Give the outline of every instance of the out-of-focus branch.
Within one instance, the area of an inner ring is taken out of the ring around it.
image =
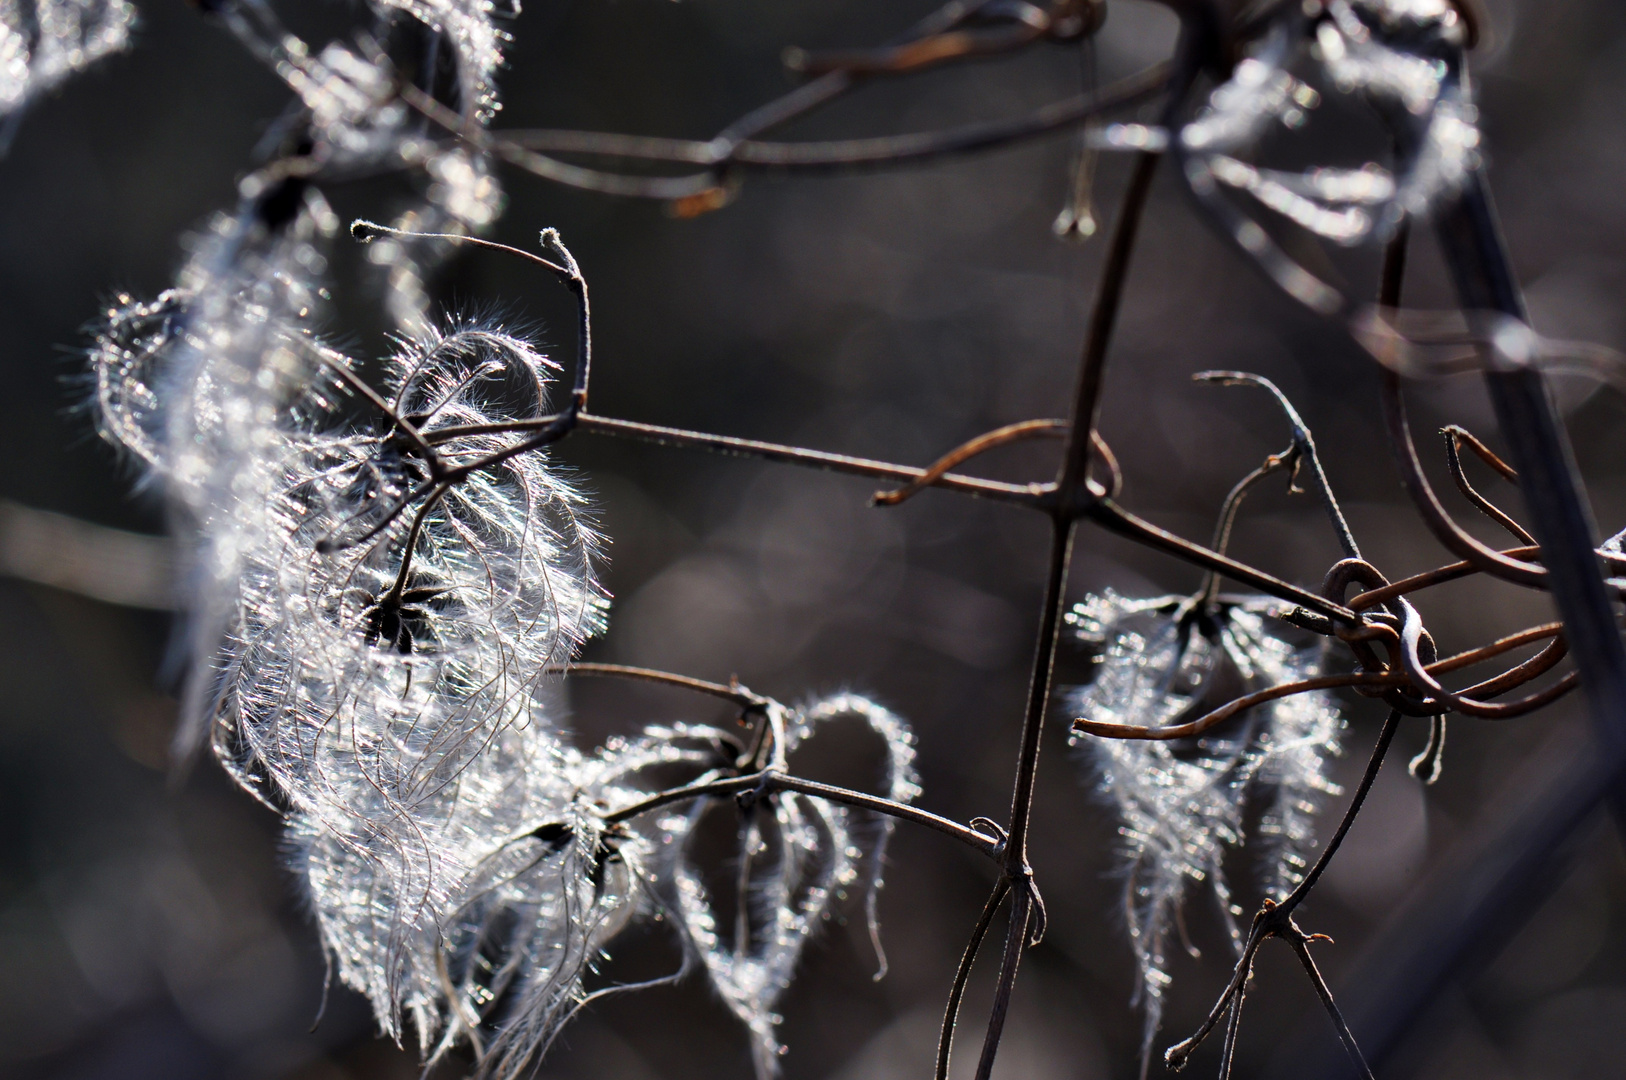
[[[7,500],[0,500],[0,574],[68,591],[108,603],[155,610],[172,610],[175,606],[174,583],[176,572],[173,544],[165,538],[101,526],[57,513],[32,508]]]

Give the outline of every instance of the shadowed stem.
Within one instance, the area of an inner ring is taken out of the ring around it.
[[[1221,1067],[1218,1080],[1230,1080],[1239,1033],[1242,1011],[1245,1001],[1248,980],[1246,976],[1231,999],[1230,1008],[1223,1045]]]
[[[1088,475],[1095,417],[1106,357],[1119,310],[1139,224],[1147,201],[1158,155],[1139,154],[1113,232],[1087,332],[1064,461],[1057,477],[1046,585],[1021,735],[1003,871],[1014,887],[1009,924],[976,1080],[989,1080],[1000,1043],[1022,953],[1029,942],[1030,923],[1035,915],[1042,927],[1043,909],[1038,903],[1026,852],[1038,763],[1077,520],[1099,501]]]
[[[1295,450],[1290,448],[1286,452],[1269,456],[1265,462],[1238,481],[1224,501],[1216,526],[1211,547],[1217,553],[1223,554],[1228,546],[1236,517],[1242,502],[1251,488],[1264,479],[1284,468],[1295,468]],[[1216,571],[1211,571],[1206,575],[1204,585],[1198,590],[1204,609],[1213,606],[1218,594],[1222,576]]]
[[[1567,438],[1542,375],[1532,368],[1487,373],[1485,377],[1504,438],[1510,447],[1553,592],[1584,685],[1596,730],[1618,760],[1626,751],[1626,658],[1615,611],[1596,556],[1596,532]],[[1455,204],[1438,217],[1438,234],[1465,309],[1492,309],[1523,322],[1528,321],[1482,173],[1475,171]]]
[[[573,131],[526,131],[492,132],[467,126],[458,115],[410,86],[399,87],[402,100],[470,145],[547,180],[600,193],[669,201],[697,196],[718,187],[721,170],[773,172],[827,172],[911,165],[1007,147],[1078,126],[1092,118],[1145,100],[1162,92],[1168,85],[1170,66],[1160,63],[1094,94],[1053,102],[1020,117],[965,125],[939,131],[807,143],[787,142],[664,139]],[[701,166],[701,171],[676,176],[654,177],[574,165],[552,156],[551,152],[577,153],[639,161]],[[803,91],[827,79],[852,77],[835,72],[803,87]]]
[[[1375,1080],[1372,1070],[1361,1051],[1354,1036],[1317,967],[1308,949],[1308,943],[1323,935],[1284,934],[1301,962],[1325,1009],[1335,1025],[1339,1038],[1352,1062],[1366,1080]]]
[[[1036,419],[1013,423],[975,437],[952,450],[927,467],[920,477],[897,489],[889,491],[878,491],[870,498],[873,506],[897,506],[948,473],[952,468],[988,451],[1022,440],[1044,436],[1058,437],[1066,435],[1067,421],[1051,419]]]
[[[1396,710],[1391,710],[1384,723],[1369,761],[1348,807],[1333,835],[1329,838],[1316,862],[1289,895],[1280,901],[1278,908],[1289,916],[1298,907],[1313,888],[1336,853],[1361,809],[1382,765],[1399,725],[1401,714]]]
[[[927,476],[927,469],[761,441],[692,431],[589,414],[578,417],[578,426],[585,432],[628,438],[660,445],[704,450],[723,454],[799,465],[829,471],[909,483]],[[1050,484],[1013,484],[947,473],[927,482],[936,487],[1005,502],[1038,507],[1046,497]]]
[[[731,701],[748,710],[759,710],[774,704],[771,699],[756,694],[737,682],[721,684],[656,669],[608,663],[582,662],[546,668],[547,672],[575,675],[600,676],[658,683],[681,688]]]
[[[1350,608],[1224,555],[1210,550],[1167,531],[1136,516],[1106,497],[1099,497],[1083,511],[1086,519],[1107,530],[1127,537],[1148,548],[1161,551],[1201,569],[1219,571],[1226,577],[1280,599],[1287,600],[1342,623],[1353,624],[1360,620]]]
[[[1090,433],[1094,431],[1106,361],[1139,228],[1161,154],[1144,151],[1136,155],[1128,187],[1112,235],[1083,348],[1065,460],[1058,486],[1067,496],[1060,500],[1060,513],[1077,514],[1074,501],[1087,500],[1091,444]]]

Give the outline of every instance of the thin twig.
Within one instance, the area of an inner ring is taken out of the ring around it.
[[[1382,765],[1399,725],[1401,714],[1398,710],[1391,710],[1381,730],[1362,777],[1336,829],[1323,848],[1315,863],[1288,896],[1278,903],[1268,899],[1256,915],[1230,981],[1200,1027],[1193,1035],[1169,1048],[1165,1054],[1165,1062],[1172,1069],[1181,1069],[1218,1023],[1228,1007],[1237,1007],[1251,973],[1255,954],[1265,939],[1278,934],[1293,939],[1291,915],[1313,888],[1338,850],[1360,811]]]
[[[1289,916],[1300,905],[1314,887],[1336,853],[1360,811],[1382,765],[1394,737],[1398,730],[1401,715],[1399,711],[1391,709],[1381,729],[1373,751],[1349,804],[1332,836],[1328,839],[1316,861],[1288,896],[1279,901],[1279,909]]]
[[[1027,945],[1032,881],[1026,848],[1044,719],[1048,702],[1076,523],[1086,509],[1099,504],[1099,496],[1088,476],[1095,415],[1105,361],[1121,302],[1130,258],[1157,161],[1156,155],[1140,154],[1119,214],[1092,310],[1079,375],[1067,448],[1055,485],[1050,552],[1045,591],[1022,729],[1003,870],[1006,876],[1024,886],[1016,890],[991,1012],[975,1080],[989,1080],[998,1048],[1023,949]]]
[[[1252,487],[1269,476],[1285,468],[1293,468],[1296,455],[1291,447],[1287,453],[1270,455],[1262,464],[1239,480],[1226,497],[1217,522],[1211,546],[1216,553],[1223,554],[1228,547],[1237,514],[1243,500]],[[1210,607],[1218,596],[1221,579],[1220,573],[1210,570],[1198,592],[1204,607]]]
[[[1445,673],[1482,662],[1515,648],[1559,635],[1562,631],[1562,623],[1554,622],[1531,627],[1482,646],[1437,661],[1427,666],[1431,674]]]
[[[996,881],[994,890],[973,930],[954,977],[941,1031],[936,1061],[935,1080],[948,1080],[951,1048],[960,1008],[974,962],[994,918],[1010,890],[1010,881],[1002,876]]]
[[[1367,1080],[1375,1080],[1374,1074],[1362,1053],[1355,1038],[1318,969],[1308,949],[1308,943],[1312,938],[1299,932],[1280,935],[1286,938],[1300,960],[1316,991],[1318,996],[1333,1022],[1340,1040],[1353,1063]]]
[[[1384,411],[1393,450],[1400,469],[1403,484],[1424,522],[1446,548],[1487,574],[1523,586],[1541,589],[1548,588],[1548,571],[1542,566],[1509,558],[1477,540],[1458,525],[1440,501],[1423,472],[1408,421],[1399,376],[1384,368],[1380,373]]]
[[[1239,1033],[1242,1010],[1245,1002],[1248,978],[1252,976],[1250,969],[1230,1001],[1230,1010],[1223,1044],[1219,1080],[1230,1080]]]
[[[1333,526],[1345,556],[1351,558],[1361,558],[1360,552],[1351,529],[1335,496],[1322,464],[1310,429],[1291,402],[1271,380],[1259,375],[1238,371],[1204,371],[1192,377],[1197,380],[1217,383],[1223,386],[1252,385],[1263,389],[1271,394],[1288,419],[1293,431],[1293,445],[1300,458],[1294,464],[1294,481],[1300,466],[1307,465],[1326,513]]]
[[[1343,623],[1354,624],[1360,619],[1350,608],[1287,582],[1265,572],[1191,542],[1141,519],[1107,498],[1098,498],[1087,510],[1087,520],[1132,539],[1146,547],[1164,552],[1202,569],[1220,571],[1227,578],[1247,585],[1259,591],[1299,605]]]
[[[1090,501],[1088,479],[1091,448],[1090,433],[1094,431],[1105,365],[1139,228],[1161,154],[1142,151],[1136,155],[1128,187],[1115,222],[1085,337],[1075,395],[1068,446],[1057,487],[1066,495],[1061,501],[1061,513],[1076,515]]]
[[[677,687],[730,701],[746,709],[753,710],[764,708],[772,704],[771,699],[756,694],[737,682],[721,684],[656,669],[616,664],[592,662],[580,662],[546,669],[549,673],[564,673],[572,675],[600,676],[658,683]]]
[[[660,140],[572,131],[522,131],[492,132],[466,129],[454,113],[409,87],[401,87],[401,99],[473,146],[545,179],[604,194],[670,201],[695,195],[717,186],[717,167],[767,172],[833,172],[915,165],[947,158],[1010,147],[1077,126],[1094,117],[1137,104],[1164,91],[1171,68],[1160,63],[1094,94],[1057,101],[1017,118],[971,124],[945,130],[878,137],[801,143],[746,140],[731,144],[724,138],[702,141]],[[575,166],[549,155],[556,147],[558,152],[586,153],[632,160],[694,164],[707,170],[675,177],[648,177]]]
[[[1242,696],[1190,722],[1154,727],[1119,724],[1077,718],[1072,721],[1072,731],[1101,737],[1129,740],[1165,741],[1193,737],[1255,706],[1287,696],[1340,687],[1402,687],[1406,685],[1405,677],[1395,673],[1357,672],[1348,674],[1320,676],[1277,685]]]
[[[775,768],[760,772],[699,783],[668,790],[603,815],[606,826],[625,822],[671,804],[750,791],[788,790],[871,811],[924,826],[957,839],[990,857],[997,858],[1002,854],[1003,840],[955,821],[894,800],[784,774]]]
[[[883,462],[841,454],[729,436],[710,434],[589,414],[578,417],[578,426],[585,432],[628,438],[662,445],[706,450],[722,454],[795,464],[825,470],[903,482],[917,481],[927,473],[926,469]],[[1013,484],[948,473],[930,482],[932,486],[995,500],[1038,507],[1048,495],[1050,484]]]

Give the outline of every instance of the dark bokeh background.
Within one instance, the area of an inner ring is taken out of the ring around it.
[[[733,207],[694,221],[505,173],[511,204],[498,238],[529,246],[541,226],[559,226],[591,279],[597,322],[594,407],[609,414],[923,464],[973,434],[1018,419],[1064,413],[1102,244],[1059,243],[1048,230],[1066,189],[1068,143],[1063,137],[986,157],[890,174],[751,182]],[[171,788],[164,753],[175,706],[159,677],[168,618],[0,579],[0,1075],[22,1078],[414,1077],[416,1058],[375,1039],[365,1005],[339,989],[313,1032],[324,967],[295,884],[278,864],[278,823],[207,765]],[[788,700],[847,687],[877,696],[919,731],[926,806],[959,817],[1004,815],[1041,580],[1046,529],[1018,511],[932,491],[896,510],[867,509],[868,484],[850,479],[578,436],[558,451],[597,495],[611,547],[612,630],[588,656],[728,678]],[[31,112],[0,169],[0,366],[6,410],[0,497],[109,525],[156,533],[161,516],[92,433],[79,401],[79,329],[113,288],[158,292],[182,258],[178,237],[233,201],[235,179],[287,94],[222,32],[174,0],[152,0],[135,51],[104,64]],[[1403,504],[1378,426],[1375,371],[1347,340],[1272,291],[1208,231],[1166,173],[1156,187],[1107,380],[1102,428],[1126,467],[1125,504],[1167,528],[1202,539],[1229,484],[1287,441],[1283,422],[1260,393],[1191,385],[1195,370],[1240,366],[1275,378],[1311,422],[1364,548],[1392,578],[1447,561]],[[1491,174],[1538,330],[1625,347],[1626,12],[1604,0],[1499,0],[1480,65]],[[880,41],[928,10],[927,0],[879,6],[850,0],[539,0],[515,22],[502,122],[703,137],[785,87],[780,48]],[[1547,880],[1554,894],[1505,949],[1476,948],[1477,969],[1420,1015],[1384,1077],[1626,1077],[1616,1046],[1626,1018],[1626,858],[1613,827],[1600,817]],[[951,972],[990,882],[988,868],[944,839],[900,831],[881,908],[893,970],[877,984],[860,917],[828,927],[784,1003],[787,1078],[926,1076]],[[1577,709],[1562,707],[1509,724],[1454,723],[1442,782],[1425,791],[1403,771],[1424,732],[1407,726],[1362,818],[1301,920],[1338,940],[1317,950],[1335,989],[1359,998],[1348,972],[1387,960],[1377,934],[1408,897],[1428,890],[1587,735]],[[1046,740],[1034,846],[1051,932],[1025,962],[999,1076],[1133,1077],[1139,1026],[1113,868],[1114,824],[1093,797],[1058,716]],[[745,1038],[698,979],[596,1006],[569,1029],[542,1072],[557,1077],[745,1077]],[[1013,113],[1077,91],[1079,57],[1057,47],[865,91],[794,133],[882,132]],[[1284,1055],[1333,1048],[1331,1029],[1284,948],[1267,947],[1240,1043],[1244,1076]],[[1280,575],[1312,584],[1338,552],[1311,500],[1270,487],[1247,504],[1234,550]],[[567,295],[517,261],[482,252],[457,261],[440,283],[445,300],[529,317],[566,357],[573,339]],[[1605,530],[1626,525],[1626,432],[1614,393],[1563,387],[1572,432]],[[1425,596],[1422,611],[1447,652],[1548,617],[1544,599],[1473,581]],[[1074,588],[1157,594],[1196,586],[1194,571],[1087,528],[1075,555]],[[706,704],[661,692],[585,683],[568,691],[584,744],[658,720],[720,718]],[[1177,961],[1165,1043],[1193,1027],[1229,970],[1208,905],[1196,902],[1191,931],[1205,958]],[[1098,58],[1105,79],[1165,53],[1174,23],[1160,7],[1114,0]],[[384,349],[375,286],[340,252],[335,338],[364,355]],[[1416,390],[1419,436],[1451,419],[1493,436],[1489,409],[1472,379]],[[389,215],[406,189],[383,181],[329,191],[342,217]],[[1339,781],[1353,785],[1381,715],[1354,700]],[[356,22],[358,10],[312,2],[287,14],[316,43]],[[992,455],[979,469],[1011,480],[1049,474],[1053,446]],[[1449,302],[1436,258],[1422,242],[1408,299],[1425,307]],[[978,970],[956,1072],[970,1073],[991,973]],[[808,768],[846,775],[867,750],[827,744]],[[658,937],[628,945],[630,969],[656,970],[674,955]],[[1371,291],[1371,253],[1339,261],[1356,293]],[[1105,162],[1100,183],[1109,199],[1123,186],[1123,162]],[[1063,680],[1088,671],[1069,650]],[[1190,1068],[1212,1074],[1212,1047]]]

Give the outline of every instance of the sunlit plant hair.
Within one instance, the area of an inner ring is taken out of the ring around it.
[[[1302,879],[1318,801],[1337,790],[1324,775],[1328,757],[1337,753],[1343,722],[1324,694],[1305,694],[1255,707],[1200,736],[1177,742],[1103,739],[1074,735],[1099,779],[1100,795],[1117,811],[1122,839],[1123,911],[1140,978],[1135,996],[1143,1011],[1142,1074],[1147,1072],[1169,981],[1167,950],[1176,929],[1184,937],[1184,903],[1192,888],[1206,886],[1233,946],[1242,946],[1237,906],[1223,865],[1227,850],[1243,846],[1249,809],[1256,815],[1258,886],[1264,895],[1278,900]],[[1229,698],[1319,674],[1316,651],[1293,647],[1270,631],[1267,621],[1273,602],[1210,601],[1206,596],[1129,600],[1109,589],[1078,604],[1068,616],[1080,641],[1097,652],[1095,679],[1067,695],[1071,710],[1090,721],[1162,728],[1219,705]]]
[[[9,0],[0,7],[0,151],[5,150],[26,107],[76,73],[103,58],[128,47],[136,11],[126,0]]]
[[[699,803],[685,815],[670,815],[661,822],[662,870],[689,942],[722,1000],[750,1032],[756,1073],[763,1080],[777,1075],[783,1047],[777,1039],[777,1003],[790,984],[805,945],[862,875],[862,860],[870,859],[866,914],[883,974],[885,963],[879,941],[874,901],[893,820],[882,819],[872,839],[853,810],[822,798],[789,791],[748,801],[739,823],[740,840],[738,908],[732,925],[722,925],[699,868],[690,859],[688,840],[708,808]],[[884,743],[883,791],[895,802],[910,803],[920,793],[912,732],[897,716],[871,700],[854,694],[839,694],[773,718],[781,728],[773,767],[787,768],[788,756],[825,722],[851,716],[865,723]]]
[[[936,830],[991,861],[995,880],[951,985],[936,1066],[947,1077],[959,1008],[991,924],[1009,911],[978,1077],[991,1075],[1024,950],[1042,939],[1047,917],[1029,855],[1040,749],[1050,726],[1058,641],[1096,653],[1096,678],[1063,692],[1099,794],[1119,824],[1126,919],[1144,1009],[1142,1071],[1149,1064],[1188,898],[1208,894],[1238,955],[1231,980],[1201,1027],[1164,1056],[1177,1069],[1227,1016],[1220,1080],[1230,1080],[1242,1008],[1260,943],[1274,936],[1293,947],[1355,1065],[1372,1075],[1293,918],[1369,795],[1402,716],[1430,718],[1421,773],[1437,775],[1447,712],[1502,719],[1534,711],[1587,681],[1600,717],[1626,714],[1626,664],[1598,557],[1619,570],[1619,542],[1594,550],[1584,501],[1540,372],[1557,349],[1530,330],[1485,186],[1467,57],[1477,20],[1465,0],[1331,0],[1233,5],[1172,3],[1183,29],[1171,58],[1111,85],[1008,119],[898,136],[794,142],[769,130],[885,77],[1057,43],[1086,44],[1106,18],[1103,1],[945,6],[890,46],[786,58],[810,82],[703,141],[588,132],[492,130],[503,35],[493,0],[378,0],[376,30],[315,48],[285,30],[264,0],[212,0],[206,7],[284,82],[296,101],[265,138],[236,208],[203,231],[174,287],[148,303],[121,296],[106,309],[91,356],[99,427],[163,489],[192,566],[182,588],[192,674],[179,739],[183,752],[206,734],[233,777],[288,818],[290,847],[337,979],[366,996],[383,1031],[436,1062],[465,1046],[481,1078],[512,1080],[533,1070],[570,1016],[619,985],[598,972],[623,928],[648,915],[680,935],[685,973],[700,973],[745,1029],[759,1078],[775,1074],[782,1052],[777,1009],[816,931],[863,887],[872,936],[885,845],[896,818]],[[1015,144],[1072,126],[1083,129],[1064,233],[1091,234],[1094,151],[1132,151],[1136,158],[1104,258],[1068,421],[1033,417],[971,438],[924,468],[605,415],[589,409],[590,326],[585,275],[552,228],[531,258],[578,299],[578,345],[569,393],[548,393],[559,367],[508,326],[436,314],[430,271],[496,219],[505,207],[495,160],[580,189],[660,200],[680,218],[723,208],[753,173],[894,167]],[[933,486],[1038,513],[1050,524],[1050,557],[1007,821],[954,821],[919,808],[912,734],[891,711],[852,693],[789,709],[740,685],[609,663],[576,664],[577,649],[606,623],[592,514],[546,447],[581,432],[839,471],[896,485],[873,500],[892,507]],[[1268,380],[1234,371],[1198,377],[1267,388],[1289,416],[1294,442],[1236,485],[1208,549],[1127,511],[1124,470],[1096,426],[1120,301],[1160,155],[1171,159],[1207,221],[1285,292],[1380,360],[1385,420],[1409,496],[1458,563],[1393,582],[1361,555],[1301,416]],[[387,226],[358,221],[396,348],[376,369],[322,342],[333,226],[323,187],[383,173],[412,185]],[[1462,494],[1524,546],[1494,550],[1458,526],[1430,486],[1412,439],[1399,378],[1447,370],[1485,372],[1519,468],[1453,427],[1446,458]],[[1224,554],[1237,505],[1252,483],[1279,469],[1310,478],[1343,550],[1315,592]],[[548,682],[566,671],[659,683],[732,703],[741,727],[661,723],[586,752],[572,746]],[[1563,618],[1443,659],[1409,594],[1477,573],[1552,592]],[[1107,591],[1066,612],[1075,537],[1089,523],[1206,571],[1199,594],[1135,600]],[[1351,687],[1391,707],[1351,804],[1312,865],[1308,852],[1343,723],[1325,691]],[[1409,337],[1400,308],[1409,227],[1432,214],[1465,309],[1467,332]],[[796,776],[794,753],[840,717],[857,718],[885,747],[879,795]],[[982,452],[1041,434],[1066,436],[1054,478],[1007,483],[957,471]],[[1374,308],[1365,312],[1319,275],[1319,242],[1386,245]],[[1302,137],[1331,99],[1368,109],[1388,135],[1386,152],[1344,154],[1353,143]],[[1459,441],[1527,493],[1533,532],[1474,490],[1458,461]],[[1260,903],[1245,930],[1225,869],[1251,846]],[[1541,652],[1459,691],[1441,677],[1540,641]],[[1615,759],[1581,776],[1592,803],[1619,779]],[[1563,662],[1574,637],[1576,668],[1511,701],[1506,698]],[[31,56],[19,70],[22,101],[49,81]],[[1103,121],[1163,97],[1158,123]],[[723,859],[707,859],[720,824],[735,830]],[[1346,647],[1358,670],[1328,672],[1333,647]],[[388,24],[421,32],[419,56]],[[1248,586],[1246,597],[1220,594],[1222,577]],[[0,52],[19,39],[7,8]]]
[[[175,745],[184,758],[203,741],[221,689],[215,652],[236,618],[243,555],[265,537],[274,479],[273,465],[307,408],[327,408],[320,358],[312,349],[309,329],[323,311],[327,243],[336,228],[330,209],[315,191],[300,191],[288,211],[268,216],[266,200],[247,200],[234,215],[218,215],[192,243],[193,252],[172,288],[148,304],[123,295],[110,304],[98,326],[90,354],[94,413],[102,435],[131,456],[161,489],[186,560],[181,587],[189,617],[185,651],[191,665]]]
[[[313,431],[293,439],[280,458],[268,527],[244,555],[242,617],[230,650],[216,748],[246,781],[261,777],[297,800],[327,784],[328,761],[338,764],[337,782],[385,797],[447,782],[506,724],[545,724],[536,701],[542,680],[603,625],[605,599],[593,572],[598,540],[579,494],[535,453],[507,456],[421,499],[412,497],[435,469],[457,468],[499,453],[507,444],[501,436],[456,432],[544,415],[549,362],[522,340],[491,326],[457,325],[424,341],[408,342],[386,362],[385,394],[393,414],[413,418],[414,439],[364,409],[359,427]],[[414,718],[433,707],[433,723]]]

